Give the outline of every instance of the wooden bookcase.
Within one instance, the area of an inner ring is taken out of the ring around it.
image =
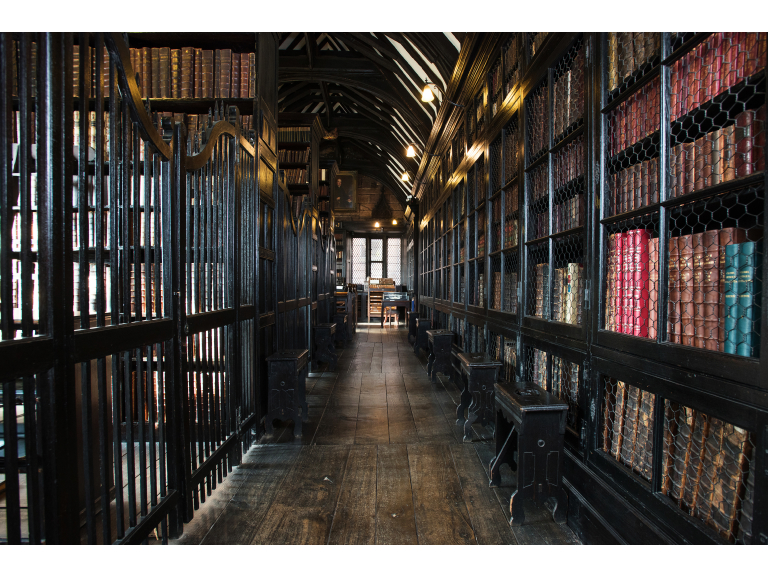
[[[503,35],[490,53],[483,53],[471,74],[485,80],[466,89],[464,120],[433,147],[449,156],[422,187],[420,215],[414,234],[419,311],[437,326],[454,329],[467,350],[481,348],[504,362],[504,377],[536,381],[569,403],[565,479],[569,497],[569,523],[586,542],[765,542],[768,531],[768,456],[768,352],[766,307],[756,303],[766,282],[765,187],[766,36],[694,33],[633,35],[532,33]],[[753,301],[745,300],[735,353],[724,349],[724,337],[735,330],[723,313],[726,243],[753,243],[758,257],[750,256],[751,247],[727,249],[736,270],[756,276]],[[631,248],[625,268],[617,265],[616,238],[621,233]],[[561,295],[566,274],[579,274],[571,297]],[[617,269],[627,287],[617,313]],[[722,169],[712,163],[712,149],[722,150]],[[569,92],[574,107],[558,106]]]

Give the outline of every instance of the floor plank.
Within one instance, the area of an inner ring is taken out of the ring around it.
[[[356,446],[350,450],[339,498],[334,516],[328,544],[373,544],[375,540],[376,528],[376,495],[377,453],[376,446]]]
[[[376,491],[377,495],[376,518],[376,544],[419,544],[415,522],[407,447],[403,445],[378,446]]]
[[[255,533],[252,544],[325,544],[328,540],[334,513],[339,497],[344,471],[349,453],[349,446],[312,446],[304,447],[290,474],[280,487],[263,521]]]
[[[414,505],[414,512],[419,544],[472,544],[476,542],[459,481],[448,446],[444,444],[428,445],[408,445],[408,453]]]

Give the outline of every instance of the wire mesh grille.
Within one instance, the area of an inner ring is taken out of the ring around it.
[[[507,125],[504,130],[504,144],[503,148],[504,162],[504,182],[508,183],[517,175],[518,167],[519,143],[519,135],[517,117],[516,115]]]
[[[606,274],[604,290],[605,298],[604,327],[608,330],[636,336],[655,339],[658,333],[659,271],[659,248],[658,215],[654,214],[617,223],[607,228],[607,253]]]
[[[579,136],[557,152],[553,158],[553,187],[555,191],[553,201],[553,222],[554,234],[584,225],[585,209],[585,191],[586,185],[584,175],[584,136]]]
[[[467,219],[469,239],[468,250],[468,259],[474,259],[477,255],[477,248],[475,230],[475,216],[477,215],[473,215]]]
[[[366,277],[366,238],[352,238],[352,269],[353,275],[352,282],[356,284],[364,284]]]
[[[512,248],[517,247],[519,234],[518,233],[519,210],[518,187],[516,183],[504,191],[504,248]]]
[[[487,183],[485,171],[485,161],[483,155],[475,162],[476,186],[476,206],[481,204],[486,198]]]
[[[518,314],[518,252],[504,252],[503,259],[504,272],[502,282],[503,302],[502,300],[503,311],[514,314]]]
[[[471,213],[476,207],[476,187],[475,185],[476,165],[468,171],[466,181],[466,187],[467,209],[468,213]]]
[[[745,540],[744,535],[751,534],[751,521],[754,514],[754,461],[755,439],[754,433],[667,399],[664,403],[664,428],[661,493],[668,497],[690,516],[698,518],[722,537],[732,542]]]
[[[528,58],[530,62],[539,52],[544,42],[549,34],[548,32],[527,32],[527,40]]]
[[[476,306],[478,305],[479,291],[477,271],[477,263],[473,261],[469,263],[468,294],[468,304]]]
[[[500,196],[490,201],[490,243],[489,252],[494,253],[502,249],[502,198]]]
[[[477,211],[476,215],[477,221],[477,256],[482,258],[485,254],[486,250],[486,231],[487,227],[486,222],[486,212],[484,207]]]
[[[517,381],[517,353],[516,338],[512,338],[508,337],[504,337],[503,348],[503,355],[502,360],[503,364],[502,373],[504,379],[509,382]]]
[[[710,198],[685,204],[670,210],[669,239],[668,333],[667,340],[675,343],[744,356],[759,357],[759,326],[762,309],[761,305],[762,287],[761,277],[764,188],[746,187]]]
[[[488,334],[488,347],[487,352],[490,357],[495,360],[499,361],[502,359],[503,351],[503,345],[504,337],[501,335],[496,333],[489,329]]]
[[[598,443],[601,451],[629,469],[635,474],[648,481],[652,479],[654,428],[653,423],[656,398],[654,394],[618,380],[604,376],[604,391],[601,414],[600,438]]]
[[[466,292],[465,269],[463,264],[454,265],[454,301],[461,304],[465,303]]]
[[[479,134],[484,126],[486,105],[487,103],[487,99],[485,87],[483,87],[475,97],[474,101],[475,103],[475,133]]]
[[[526,148],[528,164],[531,164],[543,156],[549,148],[549,124],[548,87],[546,78],[542,83],[529,93],[526,99],[527,133],[526,142]]]
[[[636,81],[655,67],[660,61],[661,34],[657,33],[640,32],[630,33],[608,33],[607,45],[608,81],[608,102],[625,92]]]
[[[553,244],[553,260],[554,272],[552,280],[553,287],[552,298],[552,320],[578,325],[582,324],[582,314],[584,287],[586,277],[584,266],[584,238],[580,235],[557,239]]]
[[[584,46],[582,38],[578,38],[574,44],[553,69],[553,111],[552,109],[554,142],[559,142],[583,125],[584,101]]]
[[[549,205],[548,182],[548,166],[545,164],[541,164],[526,174],[528,194],[528,240],[532,240],[549,235]]]
[[[489,308],[497,310],[501,310],[502,302],[502,255],[497,255],[490,258],[490,293]]]
[[[532,382],[547,391],[549,382],[548,373],[548,353],[530,346],[525,346],[525,353],[524,376],[526,382]]]
[[[495,116],[498,111],[503,99],[502,91],[503,83],[503,76],[502,57],[500,56],[494,64],[489,75],[489,79],[488,83],[489,89],[489,100],[491,108],[491,117]]]
[[[401,262],[402,258],[401,251],[401,238],[387,238],[387,277],[392,278],[395,284],[397,285],[401,284]]]
[[[511,92],[513,88],[521,79],[522,63],[522,51],[520,45],[521,33],[514,33],[503,49],[504,59],[504,97]]]
[[[502,147],[501,136],[492,142],[489,153],[490,155],[490,179],[491,195],[495,194],[501,189],[502,183]]]
[[[465,150],[465,129],[463,121],[459,127],[457,134],[454,139],[452,145],[453,170],[455,171],[463,158]]]
[[[475,132],[475,126],[476,120],[474,106],[474,101],[469,105],[473,108],[468,110],[465,117],[466,127],[466,148],[469,149],[474,142]]]
[[[581,417],[579,403],[579,396],[581,388],[581,365],[576,363],[570,362],[553,354],[552,359],[552,370],[551,387],[547,390],[568,404],[567,423],[573,430],[580,431],[580,425]]]
[[[608,180],[609,192],[608,211],[609,215],[619,214],[659,202],[659,168],[660,84],[657,76],[608,113]]]
[[[527,310],[527,315],[532,316],[537,316],[546,319],[550,317],[549,278],[549,246],[545,243],[531,246],[528,251],[528,272],[527,276],[530,280],[526,287],[528,295]]]

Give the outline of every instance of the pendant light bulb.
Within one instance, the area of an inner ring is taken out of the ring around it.
[[[407,158],[411,158],[415,157],[416,153],[416,152],[415,148],[413,144],[409,144],[406,153]]]
[[[380,227],[380,223],[378,221],[376,222],[375,222],[374,226],[375,228],[379,228]]]
[[[432,90],[429,85],[425,85],[421,96],[422,102],[432,102],[434,99],[434,94]]]
[[[397,220],[395,219],[392,220],[392,225],[397,225]]]
[[[401,179],[404,182],[408,182],[409,180],[409,175],[407,172],[403,172]]]

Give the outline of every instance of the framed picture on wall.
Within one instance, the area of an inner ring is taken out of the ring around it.
[[[357,211],[357,171],[340,171],[333,177],[332,182],[331,191],[333,202],[333,212],[353,212]]]

